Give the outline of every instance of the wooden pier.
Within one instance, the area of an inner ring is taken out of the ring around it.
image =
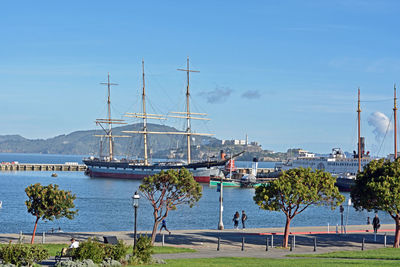
[[[67,164],[69,163],[61,164],[52,164],[42,163],[44,164],[36,163],[14,163],[4,162],[0,164],[0,170],[3,171],[80,171],[84,172],[87,168],[87,166],[83,164]],[[257,175],[261,176],[275,172],[274,168],[258,168]],[[251,170],[250,168],[237,168],[237,171],[240,175],[249,174]]]
[[[80,164],[50,164],[42,163],[44,164],[28,163],[14,163],[14,164],[6,162],[7,163],[1,163],[0,165],[1,171],[85,171],[86,169],[86,165]]]

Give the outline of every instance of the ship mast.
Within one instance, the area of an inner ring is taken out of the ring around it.
[[[397,105],[396,100],[397,102],[396,93],[396,84],[394,84],[394,109],[393,107],[394,115],[394,159],[397,159]]]
[[[104,137],[108,138],[109,154],[107,161],[112,161],[114,157],[113,138],[114,137],[128,137],[126,136],[113,136],[112,133],[112,124],[127,124],[122,121],[124,120],[112,119],[111,116],[111,99],[110,94],[112,85],[118,85],[118,84],[110,82],[110,75],[108,72],[108,78],[107,83],[101,83],[99,84],[106,85],[107,85],[107,90],[108,94],[107,101],[107,108],[108,110],[106,119],[98,119],[96,120],[96,124],[101,126],[105,133],[105,135],[96,135],[94,136],[100,137]],[[102,123],[103,124],[108,124],[108,127],[103,127]]]
[[[142,60],[143,78],[143,89],[142,96],[143,108],[142,113],[127,113],[123,116],[143,119],[144,126],[142,131],[121,131],[125,133],[142,134],[144,135],[145,157],[145,164],[148,165],[147,146],[147,135],[150,134],[173,135],[187,135],[188,161],[189,165],[191,161],[190,145],[190,141],[191,136],[211,136],[214,134],[200,133],[191,133],[191,119],[200,120],[211,120],[203,117],[208,115],[205,113],[196,113],[190,112],[189,99],[190,101],[189,78],[189,72],[198,72],[200,71],[190,70],[189,67],[189,56],[187,59],[187,69],[177,69],[180,71],[186,71],[187,73],[186,105],[186,112],[169,112],[176,115],[167,115],[167,116],[156,114],[152,114],[146,113],[145,98],[145,87],[144,64]],[[187,128],[185,132],[162,132],[148,131],[147,126],[147,119],[166,120],[166,117],[178,118],[187,120]],[[198,116],[191,116],[196,115]]]
[[[361,111],[360,104],[360,88],[358,88],[358,107],[357,111],[358,115],[358,172],[361,172],[361,141],[360,132],[361,128],[360,123],[360,115]]]
[[[111,123],[108,123],[108,132],[107,132],[109,143],[108,141],[109,147],[109,159],[112,160],[114,155],[113,154],[113,147],[112,132],[111,113],[111,104],[110,95],[111,85],[117,85],[119,84],[111,83],[110,82],[110,75],[108,72],[108,79],[107,83],[102,83],[100,84],[107,85],[108,89],[107,107],[108,109],[108,121]]]
[[[195,70],[190,70],[189,65],[189,57],[187,57],[187,69],[176,69],[179,71],[183,71],[187,72],[187,82],[186,99],[187,127],[186,131],[187,135],[187,163],[190,164],[191,162],[191,153],[190,149],[191,145],[191,120],[190,105],[189,107],[190,102],[190,98],[189,81],[189,73],[192,72],[200,72]]]
[[[143,121],[143,129],[144,147],[144,163],[147,167],[148,164],[147,143],[147,117],[146,113],[145,94],[145,80],[144,65],[144,61],[142,58],[142,76],[143,82],[142,99],[142,103]]]

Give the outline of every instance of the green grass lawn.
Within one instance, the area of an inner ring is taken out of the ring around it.
[[[153,248],[154,254],[163,254],[182,253],[191,253],[196,252],[196,250],[189,248],[176,247],[166,246],[154,246]],[[128,253],[132,253],[133,246],[129,246]]]
[[[293,259],[282,259],[260,258],[211,258],[189,259],[182,259],[166,260],[166,266],[177,267],[192,266],[190,267],[199,266],[224,266],[228,267],[251,266],[294,266],[298,267],[323,266],[353,266],[351,267],[360,266],[399,266],[399,262],[390,260],[366,260],[358,259],[354,260],[348,259],[299,259],[301,258]],[[146,265],[149,266],[161,266],[159,265]]]
[[[379,249],[376,249],[360,251],[339,251],[327,253],[317,254],[299,254],[287,255],[290,257],[309,257],[332,258],[341,258],[364,259],[375,259],[396,260],[400,260],[400,249],[396,248],[383,248]],[[400,266],[400,261],[399,264]]]
[[[174,247],[164,246],[157,246],[153,247],[154,254],[163,254],[180,253],[188,253],[196,252],[196,250],[189,248]]]

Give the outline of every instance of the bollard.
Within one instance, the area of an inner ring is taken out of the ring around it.
[[[21,244],[23,240],[23,235],[21,230],[20,232],[18,240],[18,243]]]
[[[328,226],[327,230],[328,234],[330,233],[330,229],[329,225],[330,226],[328,222]]]
[[[336,224],[336,234],[339,234],[338,228],[338,224]]]
[[[364,250],[365,237],[364,239],[363,237],[362,242],[361,250]]]
[[[274,244],[274,237],[275,236],[271,235],[271,248],[273,248]]]
[[[244,249],[245,237],[242,237],[242,245],[241,250],[244,251]]]
[[[385,231],[384,236],[384,247],[388,246],[386,245],[387,243],[387,236]]]
[[[217,251],[221,250],[220,249],[220,238],[218,235],[217,247]]]
[[[293,236],[292,236],[290,244],[290,251],[293,251]]]
[[[266,251],[268,251],[269,242],[269,238],[267,236],[266,238]]]
[[[314,252],[318,251],[317,250],[317,241],[315,236],[314,241]]]
[[[293,237],[293,248],[295,248],[295,243],[296,245],[295,239],[296,241],[295,236],[294,234]]]
[[[46,243],[45,242],[45,232],[43,232],[42,235],[42,244]]]
[[[165,242],[164,243],[165,239],[165,236],[166,235],[162,234],[162,246],[164,246]]]

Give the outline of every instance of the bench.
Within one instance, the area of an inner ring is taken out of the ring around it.
[[[56,253],[55,260],[57,262],[59,262],[63,259],[72,260],[73,258],[70,253],[71,249],[67,248],[62,248],[62,250],[61,251]]]
[[[110,244],[114,245],[118,244],[118,240],[116,236],[103,236],[104,242],[106,244]]]

